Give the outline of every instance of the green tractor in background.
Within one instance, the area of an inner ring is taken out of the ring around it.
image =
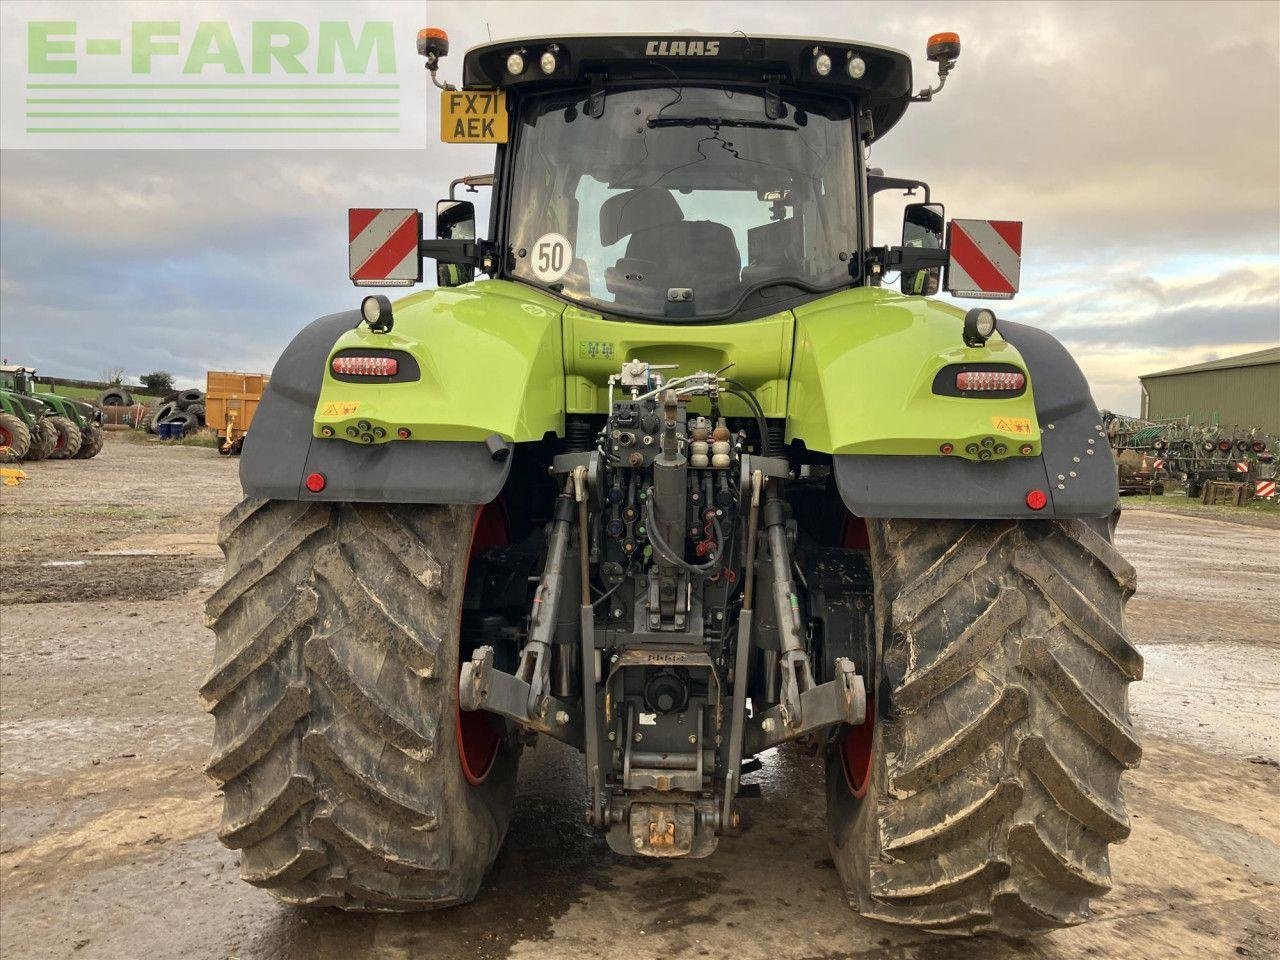
[[[1120,777],[1142,754],[1129,721],[1127,687],[1143,670],[1122,618],[1136,575],[1111,543],[1118,503],[1115,464],[1087,382],[1065,348],[1043,331],[928,298],[937,293],[1007,300],[1019,285],[1020,223],[947,219],[924,183],[869,168],[866,152],[917,102],[933,99],[960,54],[955,34],[930,38],[940,83],[914,94],[910,56],[872,43],[734,36],[560,36],[488,43],[465,54],[462,90],[441,83],[442,139],[496,144],[495,169],[454,183],[493,188],[486,240],[470,202],[450,196],[436,207],[436,239],[424,239],[418,210],[357,208],[349,212],[350,275],[358,286],[413,285],[433,258],[439,285],[392,303],[380,294],[305,327],[278,360],[242,453],[244,500],[221,524],[227,578],[206,605],[217,648],[200,695],[217,721],[209,773],[224,789],[221,841],[241,852],[241,876],[285,901],[377,910],[424,910],[471,900],[499,850],[510,818],[521,748],[543,735],[584,753],[586,820],[618,854],[701,858],[750,824],[741,781],[770,749],[802,742],[825,758],[829,848],[850,902],[867,917],[935,932],[1029,934],[1080,922],[1110,885],[1108,847],[1129,835]],[[875,195],[924,190],[905,210],[901,245],[873,245]],[[433,80],[448,37],[425,29],[417,40]]]
[[[11,398],[3,404],[5,417],[16,415],[17,406],[22,406],[33,418],[25,420],[23,426],[31,438],[24,456],[16,459],[89,459],[100,453],[104,441],[103,416],[101,409],[92,404],[54,393],[36,391],[35,368],[7,364],[0,367],[0,390]],[[40,445],[36,446],[36,429],[38,425]],[[37,404],[43,415],[36,417]]]
[[[48,423],[44,406],[37,400],[0,388],[0,462],[9,463],[40,460],[48,456],[56,443],[57,435],[52,425]]]

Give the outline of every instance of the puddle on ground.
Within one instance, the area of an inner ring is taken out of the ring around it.
[[[1145,660],[1144,680],[1130,686],[1132,714],[1139,726],[1164,737],[1181,740],[1237,757],[1264,755],[1280,761],[1280,647],[1217,642],[1211,645],[1165,644],[1139,646]]]

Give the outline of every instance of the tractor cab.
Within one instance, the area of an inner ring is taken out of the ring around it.
[[[949,259],[942,206],[927,203],[908,206],[901,247],[872,246],[872,196],[892,185],[922,183],[888,178],[865,167],[866,148],[892,129],[912,102],[931,99],[957,60],[960,42],[953,33],[931,37],[927,56],[938,65],[940,84],[913,94],[911,58],[902,51],[867,43],[775,37],[633,35],[550,37],[492,42],[464,55],[462,90],[437,79],[437,69],[449,46],[441,30],[423,30],[418,47],[441,94],[441,138],[447,142],[492,143],[497,149],[488,239],[478,239],[473,204],[451,197],[438,205],[436,240],[419,242],[419,252],[438,260],[441,287],[470,282],[478,271],[523,284],[595,312],[649,322],[707,322],[754,319],[856,286],[878,286],[887,271],[900,271],[903,293],[936,294]],[[416,210],[381,218],[387,211],[353,211],[352,279],[358,284],[414,283],[421,275],[416,257],[409,256]],[[1009,297],[1017,285],[1006,274],[999,284],[966,282],[956,295]],[[396,221],[403,251],[381,243],[397,237]]]
[[[35,394],[35,368],[28,367],[21,365],[5,364],[0,366],[0,388],[16,393],[31,396]]]

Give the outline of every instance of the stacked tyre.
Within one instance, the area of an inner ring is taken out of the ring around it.
[[[184,436],[205,427],[205,394],[196,388],[170,394],[163,399],[160,404],[143,419],[143,426],[149,433],[159,434],[159,424],[172,423],[179,423],[183,426],[181,431]]]
[[[111,406],[129,406],[133,404],[133,398],[129,389],[122,386],[115,386],[104,390],[99,396],[99,405],[104,407]]]

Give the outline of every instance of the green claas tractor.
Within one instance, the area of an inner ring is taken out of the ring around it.
[[[13,365],[0,366],[0,385],[11,395],[17,397],[33,414],[37,407],[42,408],[43,415],[40,419],[41,440],[38,448],[33,445],[39,456],[28,455],[25,459],[89,459],[100,453],[104,440],[102,410],[92,404],[53,393],[36,391],[35,368]]]
[[[461,90],[436,78],[447,37],[427,29],[418,44],[441,95],[443,140],[496,143],[495,168],[454,183],[493,191],[487,230],[478,230],[472,203],[452,197],[438,204],[436,238],[424,238],[415,209],[350,210],[350,275],[358,285],[410,285],[434,259],[439,285],[392,302],[380,294],[307,325],[278,360],[242,454],[243,501],[221,525],[227,579],[207,603],[217,651],[201,693],[217,724],[209,773],[225,790],[221,841],[241,851],[241,876],[285,901],[377,910],[426,910],[474,898],[508,828],[522,747],[547,736],[584,753],[584,818],[621,855],[710,857],[721,837],[750,829],[742,779],[775,746],[824,755],[829,848],[852,905],[867,917],[937,932],[1025,934],[1080,922],[1109,884],[1108,847],[1130,833],[1120,780],[1142,753],[1128,718],[1127,687],[1143,670],[1122,618],[1136,576],[1111,543],[1118,499],[1115,463],[1086,381],[1066,350],[1044,331],[928,298],[938,292],[1006,300],[1017,288],[1022,225],[1006,220],[947,220],[923,183],[868,168],[866,150],[942,84],[914,93],[909,55],[862,42],[743,36],[564,36],[487,43],[464,55]],[[907,189],[925,198],[906,207],[901,245],[872,245],[874,196]],[[936,35],[927,50],[944,81],[959,55],[958,38]]]

